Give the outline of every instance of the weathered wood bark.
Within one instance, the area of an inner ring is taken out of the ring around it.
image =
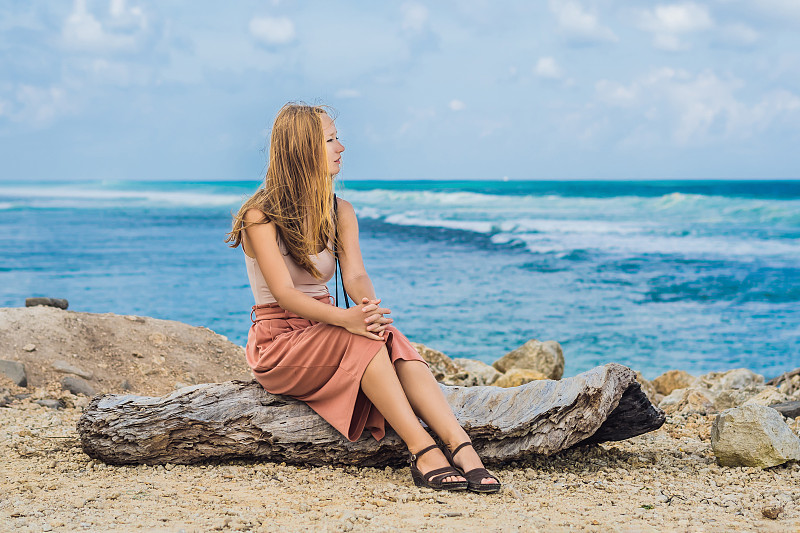
[[[143,463],[148,464],[178,463],[187,464],[214,459],[247,458],[315,465],[338,464],[377,466],[400,464],[407,460],[407,451],[398,436],[390,430],[382,441],[377,442],[366,431],[357,442],[349,442],[302,402],[268,393],[255,382],[230,381],[223,383],[198,385],[181,389],[161,399],[129,395],[105,395],[94,398],[78,422],[78,429],[84,451],[92,457],[113,464]],[[486,463],[496,465],[538,454],[549,455],[581,443],[621,440],[657,429],[664,423],[665,415],[647,400],[630,368],[611,363],[567,379],[535,381],[516,388],[442,386],[445,396]]]

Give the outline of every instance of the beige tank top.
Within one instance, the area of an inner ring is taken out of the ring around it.
[[[333,276],[335,272],[335,259],[332,251],[326,248],[323,252],[311,257],[312,261],[323,277],[322,279],[315,278],[308,272],[297,264],[286,251],[285,247],[279,236],[278,245],[290,274],[295,288],[312,297],[323,296],[329,294],[326,284]],[[269,289],[256,259],[244,254],[250,286],[253,293],[256,305],[277,303]]]

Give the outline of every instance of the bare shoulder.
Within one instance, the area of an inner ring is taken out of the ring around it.
[[[356,217],[354,209],[351,203],[337,196],[336,200],[337,202],[337,215],[341,218],[342,222],[352,222],[356,220]]]
[[[266,242],[277,239],[277,233],[274,223],[268,220],[264,213],[260,210],[255,208],[250,208],[244,215],[244,227],[242,233],[242,248],[245,254],[250,257],[255,257],[252,242]]]
[[[248,224],[259,224],[272,225],[267,218],[264,212],[256,208],[251,208],[246,211],[244,215],[244,221]]]

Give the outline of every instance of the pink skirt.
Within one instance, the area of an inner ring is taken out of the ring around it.
[[[377,441],[385,435],[385,420],[361,390],[360,383],[366,367],[385,343],[392,362],[399,360],[420,361],[427,364],[405,337],[393,325],[386,328],[383,342],[350,333],[344,328],[306,319],[272,304],[254,306],[251,315],[252,322],[246,347],[246,358],[258,382],[270,393],[290,396],[304,402],[351,441],[358,440],[366,427]],[[330,296],[316,298],[330,304]]]

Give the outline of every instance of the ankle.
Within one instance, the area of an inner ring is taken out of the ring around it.
[[[471,440],[463,429],[459,428],[460,431],[456,431],[452,434],[441,438],[447,447],[451,452],[464,442],[470,442]]]
[[[410,454],[415,455],[428,448],[431,446],[435,446],[436,444],[434,440],[428,436],[428,440],[424,439],[415,440],[412,442],[407,442],[406,444]]]

